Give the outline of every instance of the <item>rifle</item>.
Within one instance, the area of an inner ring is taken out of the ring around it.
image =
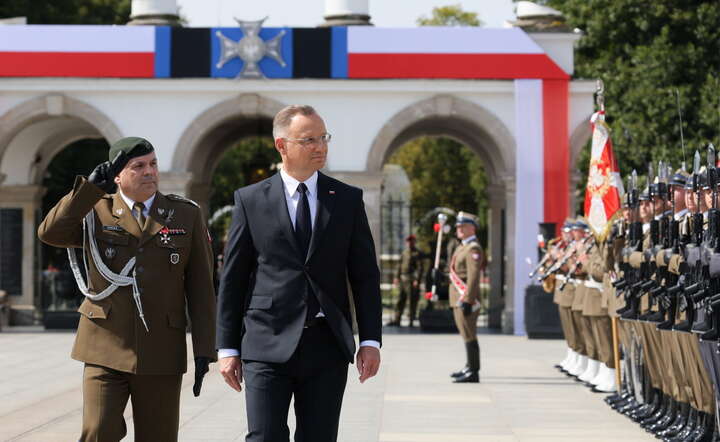
[[[560,290],[563,290],[567,284],[569,280],[582,266],[579,260],[576,260],[572,267],[568,271],[565,276],[564,280],[560,287]],[[580,245],[584,248],[584,247],[591,238],[592,240],[588,247],[584,251],[585,254],[589,253],[595,245],[594,236],[589,234],[588,237],[584,238]],[[577,254],[577,250],[576,248],[575,254]]]
[[[552,266],[557,260],[552,258],[549,247],[548,247],[545,254],[541,260],[533,269],[529,274],[529,278],[532,279],[540,270],[542,268],[550,261],[552,262],[548,268]],[[562,240],[563,247],[559,248],[561,252],[565,251],[570,243],[565,244]]]

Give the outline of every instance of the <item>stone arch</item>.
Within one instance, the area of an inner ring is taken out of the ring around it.
[[[503,296],[504,281],[513,281],[512,267],[506,269],[504,265],[504,255],[508,255],[508,262],[512,262],[512,247],[507,238],[512,238],[514,219],[515,185],[515,141],[511,132],[499,118],[482,106],[452,95],[438,95],[409,105],[394,115],[382,128],[374,139],[367,159],[366,174],[379,174],[390,155],[408,141],[422,135],[442,135],[451,137],[471,148],[483,161],[489,178],[488,192],[490,207],[490,239],[489,250],[492,260],[489,268],[491,280],[497,282],[491,285],[489,326],[498,328],[502,326],[508,330],[512,328],[512,296]],[[503,237],[503,219],[509,227]]]
[[[182,175],[182,179],[176,185],[176,191],[198,199],[202,205],[208,192],[212,172],[224,151],[228,146],[242,137],[260,133],[272,133],[272,120],[277,112],[285,106],[283,103],[257,94],[242,94],[214,105],[203,112],[185,129],[177,144],[172,161],[173,173]]]
[[[385,124],[374,139],[367,160],[367,171],[371,173],[379,173],[390,155],[406,142],[420,135],[447,135],[467,145],[480,156],[486,165],[492,182],[501,184],[505,177],[513,173],[515,158],[515,141],[509,129],[491,112],[478,104],[450,95],[438,95],[410,105],[397,113]]]
[[[25,128],[32,124],[46,119],[68,117],[80,120],[88,124],[98,131],[110,144],[121,138],[122,134],[116,124],[107,116],[97,108],[85,102],[59,94],[47,94],[24,102],[6,112],[0,118],[0,164],[12,139]]]

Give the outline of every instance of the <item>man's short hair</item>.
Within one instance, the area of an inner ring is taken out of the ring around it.
[[[273,119],[273,139],[281,138],[291,122],[293,117],[299,114],[306,116],[317,115],[316,109],[309,105],[288,105],[279,111]]]

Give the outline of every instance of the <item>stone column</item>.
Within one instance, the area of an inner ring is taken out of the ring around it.
[[[340,26],[363,25],[371,25],[368,4],[368,0],[325,0],[325,15],[324,13],[325,22],[319,25],[321,27]]]
[[[515,255],[515,226],[516,188],[514,176],[503,177],[505,196],[505,263],[505,307],[503,311],[502,328],[504,333],[512,334],[514,332],[515,294],[515,273],[514,269]]]
[[[131,12],[130,16],[131,20],[127,25],[149,25],[160,26],[165,25],[176,26],[180,26],[177,3],[176,0],[132,0],[131,7]]]
[[[15,185],[11,186],[0,186],[0,208],[9,208],[22,209],[22,249],[21,253],[22,259],[21,267],[22,277],[22,291],[20,296],[9,296],[10,302],[13,312],[11,316],[15,325],[29,325],[33,323],[36,316],[36,295],[35,291],[36,287],[37,269],[35,265],[35,258],[37,242],[36,223],[36,214],[41,205],[43,196],[46,190],[44,187],[36,185]]]
[[[505,283],[502,270],[505,259],[503,247],[504,238],[502,236],[503,231],[502,220],[502,212],[505,207],[505,188],[501,185],[489,185],[486,189],[489,201],[488,226],[489,230],[488,234],[489,242],[488,247],[490,259],[488,267],[490,283],[488,327],[498,329],[502,328],[503,318],[504,296],[504,289]]]

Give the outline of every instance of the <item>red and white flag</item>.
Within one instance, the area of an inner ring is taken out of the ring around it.
[[[621,206],[620,201],[621,196],[624,192],[617,162],[614,156],[610,134],[610,130],[605,121],[604,111],[598,111],[591,116],[592,138],[591,156],[585,197],[584,212],[590,226],[596,236],[602,238],[608,233],[609,222]]]

